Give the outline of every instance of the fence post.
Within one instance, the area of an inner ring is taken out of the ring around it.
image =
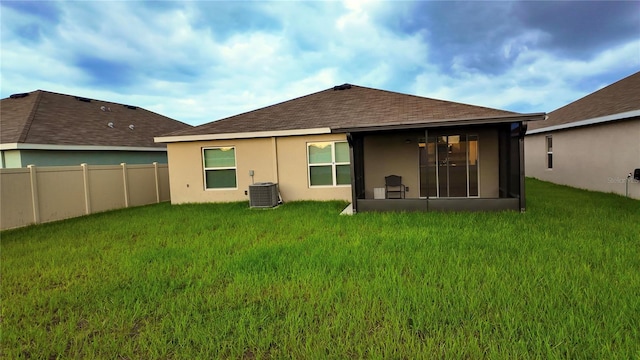
[[[127,164],[125,163],[121,163],[122,168],[123,172],[123,183],[125,206],[127,209],[129,206],[129,198],[128,181],[128,177]]]
[[[83,163],[79,166],[81,166],[83,174],[84,191],[85,201],[85,214],[87,215],[91,213],[90,191],[89,186],[88,169],[88,165],[87,163]]]
[[[159,183],[158,162],[153,162],[154,169],[155,181],[156,195],[157,203],[160,203],[160,196]]]
[[[32,200],[33,214],[33,219],[35,224],[40,224],[39,203],[39,199],[37,181],[37,170],[35,165],[28,165],[27,167],[30,173],[30,180]]]

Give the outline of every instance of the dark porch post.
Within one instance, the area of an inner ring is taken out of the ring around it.
[[[527,129],[526,125],[520,122],[519,150],[519,159],[520,181],[520,194],[519,198],[520,212],[525,212],[526,208],[525,187],[525,167],[524,144],[524,137]]]
[[[357,213],[357,191],[356,186],[357,186],[355,170],[354,147],[354,141],[351,133],[347,133],[346,136],[348,143],[349,147],[350,161],[350,171],[351,183],[352,205],[352,210],[354,214]]]
[[[426,203],[426,210],[428,213],[429,209],[429,174],[428,153],[428,137],[429,135],[428,128],[425,128],[425,154],[427,162],[427,165],[425,171],[426,191],[426,195],[425,199]],[[421,153],[420,156],[422,155]]]

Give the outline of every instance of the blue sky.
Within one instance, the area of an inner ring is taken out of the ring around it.
[[[198,125],[346,83],[521,112],[548,112],[640,70],[640,2],[584,1],[472,1],[410,2],[406,1],[254,2],[207,1],[185,2],[158,1],[1,1],[1,98],[38,89],[135,105],[194,125]]]

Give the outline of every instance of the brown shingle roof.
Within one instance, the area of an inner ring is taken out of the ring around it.
[[[141,108],[131,109],[122,104],[99,100],[79,101],[78,97],[40,90],[36,90],[23,97],[17,98],[5,98],[0,101],[0,144],[16,143],[62,145],[124,146],[129,147],[163,147],[166,145],[153,142],[154,136],[158,136],[178,130],[192,128],[192,126]],[[129,129],[129,125],[134,125],[134,130]],[[113,128],[109,127],[108,123],[113,123]]]
[[[590,94],[569,104],[550,112],[546,121],[542,122],[533,122],[529,124],[528,129],[531,130],[558,125],[610,115],[612,115],[634,110],[640,110],[640,71],[627,77]]]
[[[486,118],[517,115],[517,113],[495,109],[421,97],[359,86],[351,85],[349,89],[339,90],[329,89],[252,111],[169,134],[171,136],[181,136],[285,130],[323,128],[341,128],[434,122],[456,119]]]

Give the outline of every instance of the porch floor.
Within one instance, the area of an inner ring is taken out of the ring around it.
[[[507,210],[520,211],[520,203],[518,198],[449,198],[445,199],[442,198],[438,199],[357,199],[356,212],[379,211],[424,211],[502,211]]]

